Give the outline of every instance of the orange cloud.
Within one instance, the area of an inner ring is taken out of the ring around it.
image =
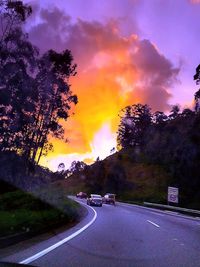
[[[142,40],[135,34],[125,37],[121,35],[120,31],[119,22],[111,20],[105,24],[97,22],[88,22],[79,20],[73,25],[68,16],[63,15],[62,22],[65,26],[65,31],[60,31],[59,43],[54,47],[54,42],[51,42],[53,29],[57,37],[61,21],[58,20],[59,26],[53,28],[48,24],[47,15],[43,15],[51,11],[46,10],[42,12],[44,22],[36,26],[30,32],[30,36],[33,42],[39,45],[38,40],[42,43],[42,45],[46,44],[46,49],[51,48],[59,50],[67,48],[71,50],[75,61],[78,65],[78,74],[71,79],[72,91],[78,95],[79,102],[75,109],[75,114],[68,121],[65,126],[66,132],[66,136],[69,140],[69,143],[65,145],[61,141],[53,140],[54,146],[54,152],[49,154],[47,160],[51,158],[51,164],[47,163],[44,158],[42,163],[52,166],[53,158],[65,156],[66,161],[74,152],[77,158],[84,160],[84,156],[89,159],[97,157],[97,150],[102,156],[109,151],[116,142],[114,133],[116,133],[119,121],[118,114],[120,110],[127,105],[140,102],[149,104],[153,109],[166,110],[168,107],[168,101],[171,95],[170,88],[176,80],[179,70],[173,67],[170,61],[163,55],[159,52],[155,45],[148,40]],[[48,40],[48,31],[51,31],[51,36]],[[54,10],[51,17],[59,11]],[[103,142],[107,138],[110,142]]]

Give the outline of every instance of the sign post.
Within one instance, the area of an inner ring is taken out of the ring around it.
[[[178,202],[179,198],[178,200],[179,194],[179,189],[175,187],[168,187],[168,204],[169,206],[169,202],[175,203],[179,203]]]

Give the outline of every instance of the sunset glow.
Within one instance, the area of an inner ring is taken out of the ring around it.
[[[68,143],[50,138],[54,146],[54,150],[41,160],[41,164],[55,170],[60,162],[64,162],[67,168],[73,160],[82,160],[88,163],[92,162],[98,157],[103,158],[107,156],[112,148],[116,146],[116,134],[119,122],[118,112],[127,105],[138,103],[148,104],[154,110],[169,111],[173,98],[176,99],[177,95],[176,91],[181,85],[184,73],[181,67],[182,58],[175,57],[176,61],[171,60],[171,50],[176,55],[180,52],[172,49],[176,46],[169,46],[174,37],[170,39],[168,47],[162,43],[167,34],[160,35],[160,39],[146,25],[147,17],[140,13],[141,17],[129,12],[140,6],[142,8],[146,7],[150,8],[147,1],[123,1],[123,8],[120,1],[110,1],[101,6],[97,17],[92,17],[92,10],[87,19],[80,9],[71,12],[76,2],[77,8],[80,1],[76,0],[75,2],[70,1],[66,6],[61,2],[49,9],[35,2],[36,15],[32,20],[32,27],[28,29],[30,38],[33,43],[40,47],[41,51],[45,51],[50,48],[60,51],[67,48],[71,50],[77,67],[77,75],[70,80],[72,90],[78,97],[78,103],[73,110],[73,114],[64,126]],[[180,6],[178,8],[194,8],[199,1],[190,1],[184,0],[184,7]],[[181,105],[192,102],[192,93],[187,91],[183,97],[187,98]],[[107,10],[112,8],[111,2],[116,4],[113,16],[109,15]],[[159,8],[161,13],[167,12],[156,2],[152,9]],[[87,0],[87,4],[91,4],[93,12],[97,15],[96,7],[91,1]],[[169,50],[169,56],[165,53]]]

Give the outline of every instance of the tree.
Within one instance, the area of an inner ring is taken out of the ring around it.
[[[70,51],[66,50],[61,53],[57,53],[51,49],[39,59],[38,72],[35,79],[37,86],[37,92],[38,98],[36,111],[34,115],[33,129],[30,129],[29,136],[30,143],[28,154],[32,158],[33,162],[38,154],[37,162],[39,162],[46,144],[48,143],[48,136],[51,135],[55,137],[60,139],[64,139],[64,128],[60,122],[64,120],[65,122],[69,116],[69,111],[72,104],[77,104],[77,96],[72,94],[69,83],[69,77],[76,74],[75,70],[77,65],[72,64],[73,58]]]
[[[38,54],[37,49],[27,40],[27,35],[22,32],[21,28],[21,24],[31,12],[31,8],[29,6],[23,5],[21,1],[0,1],[1,30],[0,35],[0,55],[1,53],[0,62],[0,125],[1,127],[0,150],[13,150],[19,153],[25,147],[24,140],[24,130],[27,124],[32,124],[31,112],[34,112],[34,106],[32,98],[35,90],[34,81],[33,77],[30,74],[33,70],[36,63],[36,58]]]
[[[160,111],[156,111],[153,115],[153,122],[155,126],[156,124],[156,127],[161,128],[166,124],[168,118],[166,114],[165,113]]]
[[[13,29],[20,26],[32,12],[32,10],[31,6],[23,4],[23,2],[21,1],[1,0],[0,1],[0,16],[1,20],[0,37],[0,47],[2,46],[6,39],[6,38],[12,34]]]
[[[31,161],[39,163],[41,156],[46,154],[50,150],[52,150],[52,144],[47,140],[50,135],[64,140],[64,129],[62,125],[62,121],[66,121],[70,114],[69,113],[72,105],[77,103],[77,96],[72,94],[70,87],[69,80],[71,76],[76,74],[76,64],[73,64],[73,58],[70,51],[66,50],[61,53],[50,50],[40,57],[38,50],[28,40],[28,36],[21,31],[21,24],[31,12],[30,6],[23,5],[21,1],[0,1],[0,13],[2,24],[2,28],[0,46],[0,110],[0,151],[14,151],[21,154]]]
[[[195,103],[195,112],[199,112],[200,108],[200,89],[195,93],[194,97]]]
[[[70,172],[74,174],[75,172],[75,174],[80,172],[84,170],[87,165],[85,165],[87,164],[81,161],[73,161],[71,164],[70,168],[69,169]]]
[[[185,108],[180,115],[182,116],[180,117],[191,118],[192,118],[194,114],[194,111],[190,110],[192,109],[186,108]]]
[[[130,147],[143,146],[145,141],[145,135],[152,121],[152,117],[149,106],[148,105],[136,104],[135,105],[129,106],[121,110],[120,115],[120,124],[118,128],[117,137],[118,148],[119,147],[126,148]]]
[[[173,119],[172,120],[177,118],[178,117],[180,112],[180,108],[179,105],[173,105],[171,111],[170,112],[169,119]]]
[[[60,172],[64,172],[65,170],[65,164],[64,163],[60,163],[58,166],[58,167],[57,171]]]
[[[198,112],[199,112],[200,106],[200,89],[195,93],[194,97],[195,103],[195,111]],[[196,73],[195,73],[194,77],[193,77],[196,82],[197,86],[200,82],[200,64],[199,64],[196,69]]]

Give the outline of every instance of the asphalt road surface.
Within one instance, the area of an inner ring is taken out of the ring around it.
[[[118,202],[116,206],[108,205],[103,204],[103,207],[95,207],[91,208],[86,206],[88,210],[88,214],[78,225],[67,231],[31,247],[32,248],[25,248],[4,258],[0,258],[3,261],[27,263],[35,266],[48,267],[66,267],[70,266],[85,267],[111,266],[146,267],[196,267],[200,266],[200,219],[179,215],[175,213],[164,211],[158,211],[153,209],[136,206]],[[85,205],[86,200],[78,200]]]

